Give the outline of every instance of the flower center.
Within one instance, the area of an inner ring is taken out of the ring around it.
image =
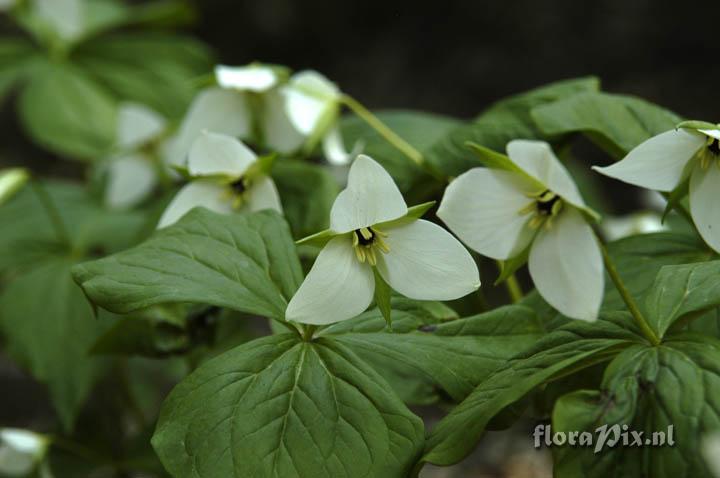
[[[710,165],[713,160],[718,160],[716,164],[720,167],[720,141],[713,137],[708,137],[706,146],[704,150],[699,153],[700,159],[700,164],[703,169],[707,169]]]
[[[228,199],[232,201],[232,208],[238,209],[245,203],[247,192],[251,185],[249,180],[244,177],[240,177],[227,184],[228,190]]]
[[[383,239],[387,237],[387,234],[373,227],[365,227],[353,231],[352,235],[354,251],[359,262],[363,263],[367,262],[374,267],[377,263],[377,250],[383,253],[388,253],[390,249]]]
[[[559,214],[563,207],[563,201],[561,197],[555,193],[549,190],[544,191],[530,197],[534,200],[518,212],[522,215],[533,214],[528,224],[532,229],[536,229],[545,224],[547,228],[550,226],[553,218]]]
[[[713,139],[707,147],[711,154],[715,156],[720,156],[720,140],[713,138],[711,139]]]

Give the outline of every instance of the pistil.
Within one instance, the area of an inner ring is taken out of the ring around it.
[[[387,234],[373,227],[365,227],[353,231],[353,248],[359,262],[363,263],[367,262],[372,266],[377,265],[377,254],[376,249],[384,253],[388,253],[390,249],[383,239],[387,237]]]

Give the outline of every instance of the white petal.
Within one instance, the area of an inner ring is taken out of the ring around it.
[[[272,88],[277,84],[278,80],[277,76],[272,68],[260,65],[251,65],[239,67],[233,67],[222,65],[215,66],[215,73],[218,84],[224,88],[231,88],[243,91],[264,92]]]
[[[720,432],[713,432],[713,433],[703,438],[701,444],[701,451],[710,471],[715,478],[720,478]]]
[[[0,442],[20,452],[38,455],[43,453],[47,445],[47,440],[44,436],[22,429],[4,428],[0,430]]]
[[[18,0],[0,0],[0,12],[4,12],[8,11],[16,4]]]
[[[51,26],[60,37],[65,40],[72,40],[80,36],[83,32],[85,28],[85,14],[83,0],[33,0],[35,12],[35,15]]]
[[[235,137],[244,137],[248,135],[250,128],[250,115],[245,96],[235,91],[218,88],[209,88],[200,92],[193,101],[180,127],[179,132],[173,141],[171,156],[171,164],[183,165],[192,144],[202,131],[206,130],[212,132],[225,134]]]
[[[46,438],[42,436],[26,430],[5,428],[0,430],[0,475],[5,476],[25,476],[33,470],[35,466],[43,457],[46,451],[48,442]]]
[[[320,74],[314,71],[302,71],[292,76],[289,82],[282,91],[286,98],[286,107],[289,119],[298,131],[307,136],[311,135],[327,118],[337,110],[340,96],[340,92],[336,85]]]
[[[720,130],[718,129],[712,129],[708,130],[697,130],[704,134],[713,138],[720,140]]]
[[[105,193],[105,202],[108,207],[115,209],[124,209],[134,206],[149,196],[157,182],[157,176],[154,165],[149,159],[141,155],[129,155],[109,160],[107,182]]]
[[[286,312],[286,320],[310,324],[328,324],[353,318],[366,310],[373,298],[375,285],[372,269],[366,264],[360,263],[355,257],[350,238],[346,237],[335,237],[322,250],[305,280],[290,302]]]
[[[247,199],[245,207],[251,212],[269,209],[275,210],[281,213],[283,212],[279,194],[273,180],[267,176],[262,176],[254,181],[248,192]]]
[[[681,129],[666,132],[649,139],[632,150],[623,160],[608,167],[594,167],[593,169],[607,176],[641,187],[662,191],[672,191],[686,176],[686,164],[705,143],[705,139],[701,136]]]
[[[277,90],[273,90],[266,93],[264,97],[263,131],[266,144],[271,150],[286,154],[294,152],[300,148],[305,138],[293,125],[288,118],[285,106],[285,97]]]
[[[379,253],[377,268],[384,279],[394,290],[410,298],[420,300],[455,300],[476,290],[480,285],[479,271],[473,258],[457,239],[438,225],[424,220],[418,220],[411,223],[387,229],[385,241],[389,248],[388,254]]]
[[[232,136],[204,131],[196,138],[191,147],[188,158],[188,172],[194,176],[216,176],[220,175],[234,177],[239,177],[258,159],[253,151],[240,141]]]
[[[141,104],[133,103],[125,103],[119,107],[117,125],[117,143],[120,148],[127,149],[138,147],[160,135],[166,127],[166,122],[163,117],[151,109]]]
[[[542,141],[526,140],[513,140],[507,144],[507,154],[511,161],[531,176],[541,182],[549,189],[562,197],[571,204],[580,208],[586,207],[574,181],[567,170],[555,155],[548,143]]]
[[[399,218],[407,214],[407,206],[402,195],[391,177],[382,166],[369,157],[361,154],[353,163],[349,171],[347,188],[340,192],[331,209],[330,227],[334,232],[342,233],[384,222]]]
[[[596,239],[590,227],[576,209],[566,208],[553,222],[549,229],[543,227],[531,247],[529,259],[529,271],[537,289],[544,299],[556,309],[565,315],[572,318],[591,321],[597,318],[604,291],[604,274],[602,256]]]
[[[358,156],[362,149],[362,143],[359,142],[355,144],[352,151],[347,151],[338,125],[334,125],[323,138],[322,144],[324,156],[331,165],[338,166],[346,165],[353,161]]]
[[[203,207],[219,213],[229,214],[233,212],[232,203],[231,199],[226,188],[214,181],[210,180],[197,180],[189,183],[182,188],[170,203],[164,212],[158,224],[158,228],[164,228],[176,222],[189,211],[196,207]]]
[[[517,175],[510,172],[483,168],[474,168],[454,179],[446,189],[437,214],[450,229],[467,245],[482,255],[501,260],[509,259],[516,256],[526,248],[533,236],[533,232],[527,225],[533,211],[521,215],[520,211],[534,201],[529,196],[537,192],[534,186]]]
[[[718,207],[718,193],[720,189],[720,168],[716,162],[712,162],[705,171],[698,163],[693,170],[690,181],[689,194],[691,214],[696,227],[707,244],[716,251],[720,251],[720,207]]]
[[[14,194],[20,190],[30,178],[30,173],[24,168],[8,168],[4,169],[0,169],[0,205],[4,203],[14,196]]]

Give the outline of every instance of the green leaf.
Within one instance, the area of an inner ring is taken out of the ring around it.
[[[351,145],[358,141],[364,144],[363,152],[379,162],[391,175],[407,200],[411,203],[425,201],[442,191],[443,186],[424,169],[409,159],[381,136],[361,119],[355,116],[345,116],[341,122],[341,128],[346,144]],[[414,111],[380,111],[375,113],[379,119],[420,152],[424,153],[445,135],[462,124],[459,120],[444,116]]]
[[[98,159],[108,152],[115,139],[116,106],[112,98],[100,87],[79,70],[69,65],[48,65],[35,71],[27,87],[22,91],[19,101],[19,113],[25,128],[33,140],[41,146],[59,154],[73,158],[92,160]]]
[[[33,189],[28,187],[0,208],[0,224],[13,224],[0,234],[0,278],[3,288],[0,297],[0,333],[4,336],[8,355],[24,367],[39,381],[48,386],[50,397],[66,430],[70,429],[91,388],[104,368],[104,360],[88,356],[90,349],[97,337],[106,330],[109,324],[104,314],[96,318],[82,291],[72,280],[70,269],[74,263],[97,254],[125,248],[138,238],[145,220],[142,212],[121,213],[104,210],[82,187],[66,183],[50,183],[44,186],[68,232],[70,245],[58,238],[48,216]]]
[[[678,116],[667,110],[638,98],[597,92],[584,92],[551,104],[537,106],[532,111],[532,116],[541,130],[548,135],[556,135],[582,132],[613,156],[618,158],[623,156],[636,146],[651,137],[674,128],[680,120]]]
[[[89,76],[120,98],[145,104],[162,114],[173,119],[180,118],[189,104],[196,92],[193,82],[195,78],[211,69],[210,54],[205,46],[192,38],[160,33],[124,33],[99,38],[81,45],[73,54],[73,61]]]
[[[373,273],[375,280],[375,285],[374,300],[384,319],[389,330],[392,330],[392,319],[391,300],[392,290],[389,285],[379,273],[376,267],[372,267]]]
[[[39,51],[29,42],[23,39],[8,38],[0,39],[0,100],[2,100],[9,92],[29,75],[33,67],[41,61],[41,57]]]
[[[513,139],[552,139],[538,129],[530,116],[530,110],[537,106],[554,102],[580,92],[589,91],[597,91],[600,83],[594,76],[553,83],[500,101],[491,106],[470,123],[458,126],[437,140],[434,145],[427,150],[425,156],[429,163],[447,175],[453,177],[481,164],[474,155],[465,145],[469,142],[475,143],[499,152],[504,152],[506,144]]]
[[[97,336],[106,328],[107,323],[96,319],[81,290],[73,282],[69,271],[73,263],[69,258],[58,258],[48,261],[16,277],[4,288],[0,298],[0,332],[6,337],[8,355],[31,372],[36,379],[48,386],[50,396],[65,430],[70,429],[95,380],[103,369],[103,362],[98,359],[89,359],[88,353]]]
[[[674,233],[654,233],[634,236],[611,243],[608,248],[611,256],[617,267],[621,277],[633,297],[639,298],[647,294],[663,266],[702,262],[709,260],[713,255],[697,237]],[[603,306],[603,310],[625,310],[624,302],[615,289],[608,285]]]
[[[272,176],[278,188],[283,206],[283,212],[291,227],[294,237],[299,238],[314,234],[329,227],[330,210],[339,190],[337,183],[331,173],[324,167],[297,160],[282,159],[276,162],[272,172]]]
[[[343,346],[323,340],[313,343],[298,342],[298,336],[285,334],[267,337],[236,348],[203,365],[175,388],[163,406],[153,444],[164,465],[175,478],[200,478],[221,476],[350,478],[406,476],[422,449],[423,423],[407,409],[380,376]]]
[[[484,314],[454,320],[447,312],[429,315],[416,309],[399,309],[404,303],[393,300],[393,333],[387,333],[381,313],[377,309],[367,312],[356,319],[332,326],[320,332],[321,336],[346,345],[384,376],[407,403],[427,405],[438,401],[443,393],[454,401],[461,401],[481,382],[513,356],[527,349],[540,338],[542,331],[536,315],[530,308],[519,306],[506,306]]]
[[[696,317],[710,310],[720,306],[720,282],[717,278],[720,274],[720,261],[662,267],[652,287],[647,294],[646,303],[647,317],[656,332],[662,337],[671,325],[688,317]]]
[[[622,478],[630,476],[649,476],[661,478],[686,478],[709,475],[702,456],[698,451],[702,437],[720,426],[720,343],[715,339],[688,335],[674,338],[659,347],[637,345],[624,351],[607,368],[600,392],[577,392],[558,401],[553,414],[553,431],[594,431],[603,424],[609,427],[626,425],[632,430],[644,432],[643,440],[652,438],[654,432],[665,432],[668,439],[668,426],[673,425],[674,444],[656,447],[621,446],[607,447],[595,454],[593,448],[569,447],[554,450],[556,459],[555,474],[558,478],[573,478],[577,476],[612,478]]]
[[[246,215],[222,215],[197,207],[175,224],[158,231],[147,241],[133,248],[106,258],[76,266],[72,271],[75,279],[94,303],[113,312],[127,313],[158,304],[181,302],[209,304],[283,320],[286,304],[302,282],[302,272],[287,225],[279,214],[270,210]]]
[[[504,366],[478,385],[466,399],[437,424],[428,437],[423,461],[439,465],[448,465],[458,462],[472,450],[491,420],[509,406],[519,401],[541,385],[576,372],[590,366],[610,359],[621,350],[642,339],[627,324],[632,322],[628,314],[623,313],[605,316],[593,323],[574,321],[555,330],[538,341],[534,347],[513,357]]]

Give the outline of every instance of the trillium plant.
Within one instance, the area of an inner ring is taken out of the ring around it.
[[[498,437],[545,457],[556,477],[713,476],[720,461],[720,329],[717,315],[720,304],[720,210],[715,205],[720,185],[720,125],[690,120],[638,98],[604,93],[595,77],[561,81],[478,108],[478,116],[468,121],[415,111],[372,111],[320,72],[257,62],[242,66],[210,65],[181,84],[193,94],[159,105],[129,87],[88,116],[109,122],[98,132],[86,124],[40,133],[38,144],[65,158],[85,160],[87,184],[41,179],[22,164],[0,168],[0,221],[7,225],[0,239],[0,332],[4,354],[44,386],[55,413],[27,423],[0,423],[0,476],[80,476],[370,478],[430,477],[431,466],[453,466],[484,450],[486,430],[505,430]],[[590,434],[603,427],[620,430],[612,447],[588,447],[538,438],[537,433]],[[79,20],[57,18],[50,32],[67,53],[91,29]],[[49,1],[5,5],[9,14],[47,26]],[[43,125],[69,109],[47,109]],[[97,3],[77,2],[79,12],[96,12]],[[624,440],[631,431],[653,437],[651,441]],[[78,109],[103,95],[79,95]],[[582,136],[599,151],[574,147]],[[588,156],[607,162],[592,168]],[[94,88],[74,78],[76,88]],[[651,202],[646,190],[662,193]]]

